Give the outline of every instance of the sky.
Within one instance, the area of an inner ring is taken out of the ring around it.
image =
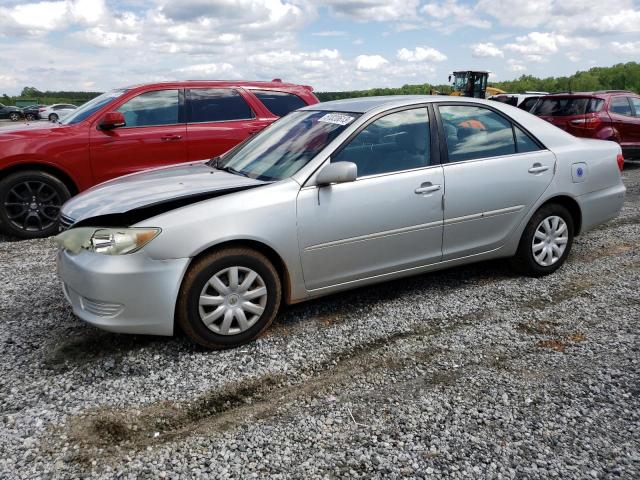
[[[337,91],[424,83],[443,84],[454,69],[489,69],[492,81],[510,80],[526,73],[541,77],[566,75],[595,66],[609,66],[619,62],[640,61],[640,0],[426,0],[54,0],[48,1],[0,0],[0,94],[16,95],[27,85],[43,90],[77,90],[100,91],[145,82],[180,79],[209,79],[282,80],[312,86],[318,91]]]

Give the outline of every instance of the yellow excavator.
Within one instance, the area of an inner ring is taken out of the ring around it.
[[[485,98],[506,92],[500,89],[493,87],[488,87],[487,84],[489,72],[485,71],[456,71],[449,75],[449,82],[453,81],[452,85],[453,91],[450,95],[478,98]]]

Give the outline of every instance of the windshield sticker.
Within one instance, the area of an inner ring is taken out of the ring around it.
[[[346,125],[352,122],[356,118],[351,116],[343,114],[334,113],[330,113],[325,115],[317,121],[322,122],[340,125]]]

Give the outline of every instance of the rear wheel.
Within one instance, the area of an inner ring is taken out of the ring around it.
[[[11,235],[21,238],[37,238],[49,236],[58,232],[58,219],[61,206],[71,195],[65,184],[57,178],[49,173],[38,171],[25,171],[11,174],[0,180],[0,222],[5,232]]]
[[[31,113],[27,113],[25,117],[27,121],[35,121],[36,119],[36,118],[35,114]]]
[[[51,113],[48,118],[50,120],[48,121],[54,122],[58,121],[58,115],[54,113]]]
[[[189,269],[182,284],[177,303],[176,314],[178,324],[190,339],[206,348],[215,349],[232,348],[253,340],[269,327],[276,315],[281,301],[281,285],[279,277],[272,263],[262,254],[254,250],[246,248],[227,248],[207,255],[197,260]]]
[[[9,115],[9,119],[14,122],[18,121],[20,118],[20,114],[17,112],[11,112]]]
[[[519,271],[531,276],[543,276],[554,272],[564,263],[572,247],[574,232],[573,218],[566,208],[557,204],[547,204],[542,207],[533,215],[523,233],[516,255],[512,260],[513,266]]]

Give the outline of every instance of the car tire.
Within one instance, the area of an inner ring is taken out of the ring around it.
[[[548,275],[554,272],[562,266],[570,252],[574,236],[574,224],[572,216],[566,208],[559,204],[549,203],[538,209],[529,221],[522,235],[516,255],[512,258],[511,263],[515,270],[526,275],[536,277]]]
[[[58,121],[58,115],[54,113],[52,113],[48,116],[48,120],[52,122],[54,122]]]
[[[20,120],[20,114],[17,112],[12,112],[9,114],[9,118],[12,122],[16,122]]]
[[[176,307],[176,323],[191,340],[208,349],[223,349],[236,347],[254,339],[264,332],[272,323],[278,311],[282,295],[281,282],[278,274],[271,261],[261,253],[249,248],[233,247],[219,250],[205,255],[194,262],[186,273],[181,286]]]
[[[29,113],[28,115],[27,113],[25,117],[27,121],[34,121],[36,120],[36,116],[33,114]]]
[[[65,184],[55,176],[45,172],[34,170],[17,172],[0,179],[0,223],[5,233],[23,239],[47,237],[58,232],[58,218],[61,205],[72,196]]]

